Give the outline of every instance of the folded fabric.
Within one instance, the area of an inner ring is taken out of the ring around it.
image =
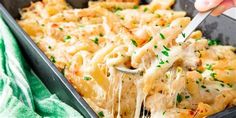
[[[26,117],[31,118],[43,117],[68,118],[82,118],[82,116],[75,110],[58,99],[56,95],[52,95],[30,68],[22,56],[19,47],[17,43],[6,24],[4,22],[0,15],[0,117],[6,117],[15,118],[13,117],[22,118]]]

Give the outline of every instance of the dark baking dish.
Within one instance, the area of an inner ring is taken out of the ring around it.
[[[52,93],[56,93],[60,99],[73,107],[83,114],[83,116],[88,117],[97,117],[96,113],[95,113],[64,77],[50,61],[45,55],[36,45],[30,38],[18,25],[13,18],[17,19],[20,17],[19,13],[19,9],[30,5],[30,2],[34,2],[38,0],[0,0],[3,5],[0,4],[0,12],[6,22],[14,34],[18,41],[21,48],[24,53],[26,58],[34,70],[48,88]],[[199,27],[203,32],[205,37],[212,39],[219,39],[222,44],[227,45],[231,45],[236,46],[236,21],[223,15],[217,17],[209,16]],[[173,9],[178,10],[182,10],[187,11],[188,15],[192,17],[198,12],[194,9],[193,2],[195,0],[176,0],[176,4],[173,7]],[[233,107],[225,110],[214,115],[210,116],[210,118],[236,118],[236,108]],[[74,7],[87,7],[87,0],[66,0]],[[143,1],[140,3],[144,4],[149,1]]]
[[[3,17],[3,18],[15,36],[21,48],[26,59],[35,72],[41,79],[41,80],[50,91],[51,92],[56,94],[60,99],[74,108],[80,112],[84,117],[88,118],[93,117],[97,117],[96,113],[95,113],[83,99],[69,83],[64,77],[50,61],[44,54],[35,44],[30,38],[18,25],[15,21],[13,17],[7,12],[1,4],[0,5],[0,13]],[[10,5],[11,8],[16,8],[14,13],[17,13],[18,9],[17,10],[19,4],[13,2],[13,0],[7,0],[8,4],[4,4],[6,5]],[[26,0],[25,1],[21,0],[21,2],[26,2]],[[10,6],[6,6],[7,9]],[[30,1],[27,2],[30,3]]]

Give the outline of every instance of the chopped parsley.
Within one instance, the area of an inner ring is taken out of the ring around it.
[[[146,12],[148,9],[146,6],[143,11]]]
[[[166,51],[170,51],[170,49],[163,45],[163,46]]]
[[[190,98],[190,96],[185,96],[185,100],[186,99]]]
[[[199,81],[197,79],[196,83],[199,84]]]
[[[212,70],[212,64],[206,64],[206,69],[208,70]]]
[[[163,39],[164,41],[165,37],[161,32],[160,35],[161,39]]]
[[[227,85],[231,88],[233,87],[233,85],[228,83]]]
[[[208,40],[208,45],[210,46],[217,45],[221,42],[220,41],[215,39],[210,39],[212,40]]]
[[[95,44],[99,45],[99,40],[96,36],[94,40],[92,40]]]
[[[163,52],[162,50],[162,54],[166,55],[164,56],[169,56],[169,53],[168,52],[164,50]]]
[[[216,79],[218,78],[214,78],[213,77],[214,81],[218,81],[223,83],[223,81]]]
[[[205,85],[201,85],[202,88],[206,88],[206,86]]]
[[[185,33],[181,33],[184,39],[186,37]]]
[[[149,39],[150,42],[153,38],[152,35]]]
[[[70,35],[66,35],[64,38],[64,42],[66,42],[70,40],[71,38],[71,36]]]
[[[157,58],[160,56],[156,55],[156,59]]]
[[[132,44],[136,47],[137,47],[137,42],[135,40],[131,39]]]
[[[98,111],[98,115],[100,118],[105,117],[103,111],[100,111],[99,113]]]
[[[122,10],[122,8],[118,7],[116,7],[114,11],[117,12]]]
[[[93,79],[92,78],[87,76],[86,75],[83,79],[88,81],[89,80]]]
[[[156,66],[160,68],[161,66],[162,65],[158,65]]]
[[[213,78],[216,78],[216,73],[212,73],[209,75]]]
[[[204,73],[200,70],[196,70],[197,72],[201,74],[202,73]]]
[[[166,111],[165,111],[161,114],[164,115],[165,115]]]
[[[215,89],[217,91],[221,91],[219,89]]]
[[[62,75],[64,76],[65,75],[65,71],[66,67],[65,65],[64,67],[61,71]]]
[[[160,18],[162,16],[160,14],[156,14],[157,18]]]
[[[219,84],[223,87],[224,87],[224,84],[223,83]]]
[[[155,50],[158,46],[156,45],[154,45]]]
[[[134,9],[138,9],[140,7],[136,5],[132,8]]]
[[[179,104],[182,100],[182,97],[178,92],[176,99]]]
[[[63,28],[59,27],[59,30],[63,31]]]
[[[49,46],[47,47],[50,49],[53,47]]]
[[[165,63],[162,59],[159,63],[160,64],[164,64]]]
[[[54,56],[51,56],[50,59],[53,63],[56,63],[56,60]]]

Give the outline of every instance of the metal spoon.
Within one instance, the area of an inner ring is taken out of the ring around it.
[[[123,72],[129,74],[137,74],[142,72],[142,70],[140,69],[129,69],[124,67],[120,67],[119,66],[115,67],[118,71]]]
[[[200,12],[195,16],[189,24],[182,32],[182,34],[179,34],[177,39],[176,40],[177,43],[183,43],[191,34],[206,18],[210,15],[213,10],[212,8],[212,10],[202,13]],[[139,69],[130,69],[123,67],[115,67],[118,71],[131,74],[139,74],[139,73],[143,71]]]

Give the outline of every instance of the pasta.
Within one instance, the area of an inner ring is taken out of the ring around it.
[[[235,105],[236,97],[235,90],[236,78],[236,56],[234,47],[217,45],[216,40],[208,40],[203,37],[201,31],[196,31],[188,38],[186,42],[180,45],[174,41],[177,37],[188,24],[191,20],[184,11],[174,11],[170,9],[175,0],[154,0],[148,5],[142,5],[138,6],[138,1],[110,1],[90,2],[88,8],[82,9],[74,9],[67,4],[64,0],[45,0],[33,3],[29,7],[21,10],[21,18],[18,22],[21,27],[26,31],[40,48],[64,75],[79,93],[98,114],[101,117],[105,117],[109,118],[116,117],[128,118],[135,117],[135,118],[144,116],[154,118],[168,117],[169,118],[185,118],[192,117],[199,118],[208,116],[223,110],[228,107]],[[138,69],[142,71],[137,74],[131,74],[119,71],[115,68],[119,66],[132,69]],[[182,34],[183,38],[186,35]]]

